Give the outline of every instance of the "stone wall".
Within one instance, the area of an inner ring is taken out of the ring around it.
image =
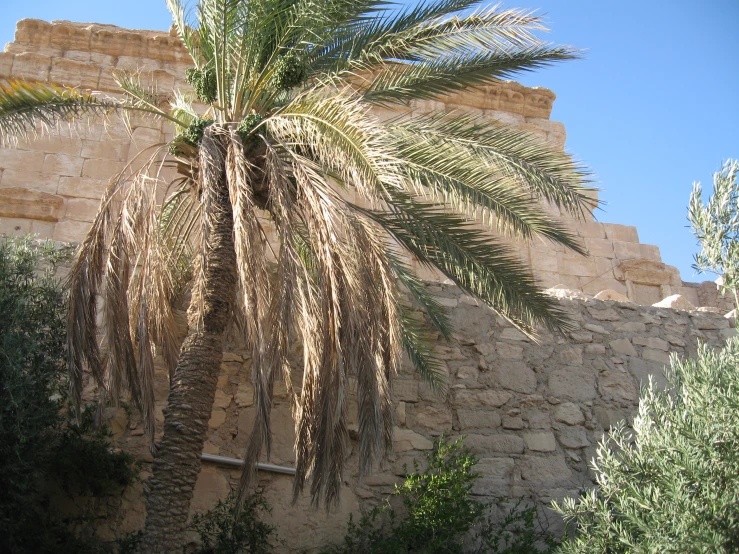
[[[172,139],[172,128],[152,118],[132,118],[130,130],[114,118],[106,125],[96,121],[80,128],[61,127],[50,137],[18,144],[16,148],[0,149],[0,232],[31,233],[61,241],[81,241],[90,225],[108,180],[145,148]],[[9,79],[33,79],[113,94],[117,91],[111,69],[140,71],[142,83],[156,82],[159,91],[188,90],[184,77],[190,58],[177,37],[171,32],[129,30],[107,25],[55,21],[51,23],[31,19],[19,21],[15,38],[0,55],[0,82]],[[694,290],[683,286],[676,268],[662,264],[658,246],[640,244],[636,227],[594,221],[591,215],[578,222],[550,207],[578,235],[591,255],[586,258],[544,241],[514,245],[520,258],[529,264],[542,287],[560,285],[592,294],[610,288],[641,304],[652,304],[675,293],[684,294],[693,305],[702,305]],[[566,134],[564,124],[549,119],[555,95],[545,88],[528,88],[513,82],[503,82],[434,100],[417,101],[396,110],[376,109],[378,118],[394,116],[402,110],[409,114],[455,110],[514,125],[559,149],[564,149]],[[629,277],[624,261],[649,266],[636,280]],[[424,278],[435,280],[440,276],[424,271]]]
[[[386,463],[360,484],[356,443],[352,441],[340,508],[328,514],[312,508],[307,496],[291,505],[291,476],[261,473],[260,484],[274,509],[271,520],[286,543],[281,552],[308,552],[342,537],[348,516],[380,503],[402,479],[404,465],[422,457],[442,433],[451,438],[465,436],[464,441],[480,459],[478,470],[482,475],[473,492],[483,499],[523,497],[544,505],[594,485],[588,464],[594,455],[597,442],[611,425],[631,418],[637,408],[639,387],[651,376],[663,383],[663,369],[671,353],[681,356],[694,355],[699,340],[718,347],[736,332],[722,315],[709,312],[688,312],[593,299],[572,291],[552,290],[574,323],[572,331],[563,336],[542,332],[537,345],[490,310],[452,287],[434,284],[427,285],[452,309],[457,338],[448,344],[440,340],[435,350],[444,363],[447,392],[436,394],[407,365],[393,382],[396,424],[393,451]],[[254,413],[248,353],[233,339],[224,359],[204,452],[237,458],[242,457]],[[274,443],[271,463],[294,468],[293,427],[287,390],[281,384],[277,389],[273,415]],[[194,510],[209,509],[237,483],[239,471],[205,463],[195,489]],[[107,411],[120,446],[136,454],[144,463],[144,479],[151,460],[138,418],[129,419],[124,409]],[[144,521],[143,498],[139,489],[128,493],[118,514],[100,522],[101,536],[133,530]],[[159,419],[166,400],[167,381],[163,373],[159,375],[157,394]],[[350,413],[354,413],[355,399],[350,398]]]

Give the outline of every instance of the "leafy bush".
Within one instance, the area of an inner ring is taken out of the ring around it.
[[[199,534],[202,546],[196,554],[268,554],[271,550],[271,544],[270,540],[274,532],[275,528],[259,520],[259,513],[270,510],[265,500],[260,494],[256,494],[249,498],[237,514],[235,496],[232,491],[224,501],[219,501],[213,509],[202,514],[195,514],[190,527]]]
[[[561,553],[709,552],[718,553],[739,552],[739,405],[739,339],[730,339],[723,351],[715,351],[707,346],[700,346],[697,359],[680,360],[673,356],[668,374],[669,387],[661,392],[652,381],[642,393],[638,415],[635,419],[632,434],[622,425],[613,430],[600,444],[594,464],[598,487],[581,496],[579,500],[568,499],[561,506],[555,505],[569,524],[576,523],[578,534],[563,544]]]
[[[701,252],[695,255],[695,263],[693,267],[700,272],[707,271],[719,274],[723,277],[720,286],[722,294],[729,290],[733,293],[737,308],[739,308],[739,298],[737,294],[739,287],[739,179],[739,160],[728,160],[723,166],[721,170],[713,175],[713,192],[707,205],[702,204],[702,189],[700,183],[694,183],[689,203],[688,218],[692,229],[701,247]]]
[[[472,486],[479,475],[473,472],[477,459],[462,446],[461,439],[448,445],[442,438],[427,456],[428,468],[420,473],[418,464],[414,461],[414,470],[400,486],[396,486],[396,494],[401,498],[405,512],[403,516],[387,506],[375,508],[356,523],[351,519],[343,544],[325,549],[322,554],[388,554],[411,553],[437,554],[446,553],[484,553],[527,554],[541,552],[538,546],[545,538],[545,532],[537,528],[536,508],[521,509],[518,503],[501,522],[489,515],[489,507],[471,497]]]
[[[27,238],[0,238],[0,361],[0,552],[29,553],[99,552],[102,546],[79,539],[70,532],[68,522],[54,512],[47,490],[54,481],[71,494],[88,493],[102,495],[111,491],[112,486],[128,484],[134,477],[130,456],[110,453],[104,430],[92,431],[90,417],[78,423],[68,422],[64,416],[66,362],[65,353],[66,329],[66,305],[63,290],[53,276],[57,264],[68,257],[69,253],[55,248],[52,243],[37,243]]]

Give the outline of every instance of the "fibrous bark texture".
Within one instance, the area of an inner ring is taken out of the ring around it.
[[[223,149],[218,140],[206,132],[201,159],[200,179],[203,206],[206,211],[203,218],[203,245],[196,270],[193,294],[189,311],[189,331],[181,349],[177,366],[172,379],[165,416],[164,433],[153,462],[153,474],[148,483],[146,527],[139,551],[146,554],[181,553],[181,543],[194,487],[201,465],[200,459],[214,399],[218,374],[221,365],[225,330],[230,317],[235,297],[236,277],[236,263],[233,238],[233,219],[225,176]]]

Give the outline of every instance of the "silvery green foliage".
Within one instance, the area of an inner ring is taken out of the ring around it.
[[[720,553],[739,552],[739,404],[739,339],[733,338],[722,351],[704,345],[699,348],[697,359],[680,360],[673,355],[667,375],[669,384],[665,390],[659,389],[652,380],[642,392],[638,414],[630,432],[622,423],[605,436],[592,463],[596,476],[597,487],[585,493],[578,499],[565,499],[561,505],[554,502],[554,508],[563,515],[570,529],[576,525],[576,534],[563,544],[559,553],[672,553],[705,552]]]
[[[739,185],[737,178],[739,163],[735,160],[727,160],[719,172],[713,174],[713,194],[706,206],[701,202],[702,189],[700,183],[694,183],[689,205],[688,216],[692,229],[701,247],[701,252],[696,254],[694,268],[700,272],[709,271],[722,275],[721,293],[725,293],[728,289],[733,293],[738,307],[737,290],[739,283],[739,217]]]

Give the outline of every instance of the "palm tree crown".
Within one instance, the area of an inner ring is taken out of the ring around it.
[[[530,334],[541,325],[560,331],[568,324],[554,302],[538,290],[529,272],[497,237],[544,238],[582,253],[580,244],[543,208],[546,201],[578,216],[591,205],[585,172],[567,154],[554,152],[522,131],[460,114],[401,115],[382,122],[371,110],[459,92],[575,56],[572,50],[542,43],[533,33],[543,28],[538,16],[523,11],[484,8],[459,16],[478,2],[466,0],[430,0],[415,7],[389,11],[384,2],[337,0],[200,0],[192,12],[176,0],[167,0],[178,33],[195,63],[186,78],[194,90],[163,95],[154,85],[143,85],[135,74],[116,73],[123,97],[115,99],[46,84],[13,82],[0,89],[0,130],[4,142],[71,119],[138,112],[169,120],[177,129],[173,141],[151,148],[112,181],[73,271],[69,346],[74,390],[79,398],[83,368],[90,369],[108,396],[127,388],[142,410],[153,438],[153,355],[161,353],[173,372],[179,361],[172,304],[188,289],[192,294],[188,317],[191,333],[207,327],[207,313],[216,308],[207,293],[223,262],[209,256],[223,228],[232,236],[238,300],[228,307],[241,320],[251,350],[258,416],[246,451],[245,491],[262,447],[269,451],[271,396],[275,378],[284,378],[294,396],[297,458],[296,495],[310,476],[313,499],[337,500],[348,437],[346,418],[348,390],[357,391],[361,472],[366,473],[391,445],[392,424],[390,382],[405,352],[424,377],[442,386],[424,324],[410,315],[410,303],[419,305],[442,336],[450,336],[450,323],[443,309],[410,268],[409,256],[433,268]],[[104,298],[106,359],[101,358],[96,325],[98,295]],[[287,352],[294,341],[302,343],[302,368],[291,367]],[[271,247],[263,225],[269,219],[280,241]]]

